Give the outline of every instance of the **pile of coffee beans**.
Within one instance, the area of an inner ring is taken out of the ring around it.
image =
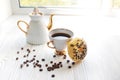
[[[19,56],[23,55],[21,53],[22,51],[26,51],[26,55],[25,53],[22,58],[24,61],[23,61],[21,65],[20,63],[20,68],[22,69],[24,67],[29,67],[31,64],[33,67],[34,68],[39,68],[40,73],[41,72],[44,71],[43,67],[45,67],[45,69],[49,72],[59,69],[65,66],[63,65],[66,65],[66,64],[63,64],[63,61],[57,61],[57,62],[53,60],[52,60],[48,63],[46,63],[46,60],[48,60],[44,58],[38,59],[40,60],[36,59],[37,55],[34,53],[33,55],[32,53],[37,51],[34,49],[32,50],[28,49],[30,48],[26,49],[22,47],[21,47],[20,51],[17,51],[17,54],[19,54]],[[61,56],[65,63],[66,62],[67,63],[67,67],[69,69],[73,68],[71,67],[75,65],[75,62],[71,62],[71,61],[66,59],[66,57],[68,56],[64,55],[62,56]],[[59,57],[59,56],[54,54],[53,57],[53,59]],[[52,73],[51,78],[54,78],[55,76],[55,74],[53,74]],[[16,57],[16,61],[17,61],[21,58],[20,57]],[[27,58],[31,55],[32,55],[32,58],[31,59]]]

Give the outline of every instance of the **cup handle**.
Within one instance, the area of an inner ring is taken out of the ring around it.
[[[28,33],[20,27],[22,26],[19,25],[21,22],[26,24],[27,30],[29,27],[29,25],[27,24],[28,23],[22,20],[19,20],[17,23],[18,28],[23,32],[26,34]]]
[[[48,43],[47,41],[47,46],[50,48],[55,49],[55,47],[54,46],[50,46],[50,43],[54,44],[53,43],[53,41],[49,41]]]

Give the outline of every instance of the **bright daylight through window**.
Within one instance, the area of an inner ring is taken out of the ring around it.
[[[113,6],[112,4],[113,8],[120,8],[120,0],[113,0]]]
[[[36,7],[34,6],[43,7],[74,7],[72,6],[76,7],[77,5],[78,0],[19,0],[20,4],[20,7]]]
[[[37,6],[38,7],[73,7],[86,8],[87,7],[88,8],[92,6],[92,8],[94,7],[98,7],[97,8],[101,6],[101,4],[102,4],[107,1],[108,2],[112,2],[112,5],[110,5],[114,8],[120,8],[120,0],[19,0],[20,7],[33,7]]]

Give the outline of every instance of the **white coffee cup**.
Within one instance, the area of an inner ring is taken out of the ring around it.
[[[49,32],[49,35],[50,41],[47,43],[48,47],[55,49],[57,52],[63,52],[66,48],[67,41],[73,37],[73,32],[71,30],[63,28],[56,28],[58,29],[54,29]],[[50,43],[52,43],[52,46],[50,46]]]

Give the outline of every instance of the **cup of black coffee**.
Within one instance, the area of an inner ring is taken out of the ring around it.
[[[65,54],[66,44],[67,46],[67,41],[73,37],[73,32],[71,30],[63,28],[56,28],[58,29],[54,29],[49,32],[49,36],[50,40],[47,44],[49,48],[51,48],[55,49],[56,53],[57,54],[61,55]],[[49,44],[52,43],[52,46]]]

